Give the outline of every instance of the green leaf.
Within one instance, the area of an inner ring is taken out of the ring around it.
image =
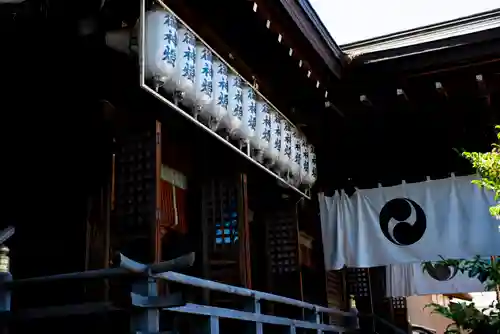
[[[447,307],[437,304],[430,304],[425,306],[432,308],[432,313],[436,313],[452,320],[452,324],[446,328],[445,334],[454,334],[473,331],[476,333],[500,333],[500,302],[485,310],[478,310],[473,303],[468,304],[464,303],[452,303]],[[496,125],[498,143],[492,143],[492,148],[490,152],[468,152],[463,149],[458,149],[454,148],[454,151],[461,155],[469,161],[480,176],[480,180],[474,180],[472,183],[491,192],[496,204],[489,209],[491,215],[500,220],[500,125]],[[472,260],[451,260],[442,258],[441,264],[456,266],[461,273],[467,272],[467,276],[476,278],[486,285],[487,289],[494,290],[500,283],[500,268],[499,261],[486,261],[480,258],[480,256],[476,256]],[[424,263],[421,269],[425,271],[429,264]]]

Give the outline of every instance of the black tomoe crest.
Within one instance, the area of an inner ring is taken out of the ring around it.
[[[381,210],[380,212],[379,219],[380,227],[385,237],[391,242],[400,246],[406,246],[411,245],[419,241],[423,236],[426,230],[427,225],[425,212],[423,210],[417,203],[410,199],[406,198],[396,198],[387,202]]]
[[[435,280],[440,281],[448,281],[452,279],[457,275],[458,271],[458,266],[451,266],[443,264],[437,263],[438,264],[430,263],[424,263],[424,270],[429,276]]]

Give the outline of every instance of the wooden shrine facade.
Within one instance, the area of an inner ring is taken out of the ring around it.
[[[463,176],[474,172],[469,163],[459,155],[460,150],[485,152],[489,150],[496,137],[494,126],[500,122],[500,91],[498,50],[500,46],[500,11],[495,10],[465,18],[341,46],[350,60],[343,77],[347,98],[351,101],[347,108],[342,108],[343,117],[332,116],[324,145],[329,145],[331,153],[323,163],[323,186],[325,191],[342,188],[350,192],[356,188],[367,189],[400,184],[447,177],[452,173]],[[356,305],[360,313],[374,314],[408,332],[409,326],[405,298],[385,298],[385,268],[350,268],[343,273],[348,294],[356,296]],[[381,320],[360,319],[363,328],[375,327],[381,332],[390,332]],[[327,175],[326,170],[337,172]]]
[[[6,67],[1,79],[5,86],[3,97],[6,118],[1,149],[6,158],[3,189],[6,195],[2,227],[16,226],[16,236],[9,241],[12,274],[20,278],[114,266],[117,251],[144,264],[165,261],[193,251],[197,254],[195,264],[185,272],[192,275],[348,310],[350,295],[355,295],[362,315],[372,314],[406,328],[405,301],[384,299],[383,270],[378,268],[324,272],[319,216],[315,196],[309,201],[282,187],[185,120],[175,112],[140,89],[137,53],[122,53],[109,44],[109,32],[124,29],[132,32],[139,17],[138,0],[76,1],[71,6],[53,1],[0,5],[2,37],[11,48],[4,54]],[[406,45],[383,46],[401,37],[393,36],[338,48],[306,1],[220,1],[168,0],[168,6],[300,128],[317,150],[319,179],[313,191],[394,184],[444,176],[451,172],[468,173],[471,169],[452,149],[488,150],[494,124],[498,124],[499,73],[498,53],[500,34],[496,27],[421,43],[413,42],[420,32],[403,33]],[[90,302],[123,298],[121,284],[107,283],[77,284],[77,289],[59,284],[13,294],[13,305],[25,307],[39,306],[49,300],[56,305],[83,300]],[[170,284],[159,287],[163,293],[181,291],[190,299],[225,306],[239,302],[215,291],[198,293]],[[496,11],[482,16],[427,29],[437,34],[465,26],[498,20]],[[43,321],[24,325],[22,331],[54,326]],[[290,314],[287,308],[264,304],[274,314]],[[360,317],[361,326],[373,330],[374,317]],[[71,319],[57,323],[62,327],[75,321]],[[98,320],[116,325],[115,319]]]
[[[0,24],[15,34],[7,39],[19,47],[6,57],[17,71],[6,71],[5,82],[21,83],[32,75],[41,80],[32,100],[13,87],[6,91],[6,101],[17,108],[7,107],[12,132],[18,133],[5,151],[12,160],[4,190],[11,195],[1,227],[15,225],[17,234],[9,242],[12,276],[21,278],[115,267],[118,252],[140,263],[156,263],[194,252],[197,260],[184,273],[237,286],[270,292],[326,306],[326,278],[323,267],[317,203],[302,198],[259,171],[140,89],[137,54],[120,52],[107,43],[110,31],[133,29],[139,17],[136,0],[76,3],[72,10],[56,1],[40,8],[28,2],[0,7],[2,17],[15,14],[17,22]],[[318,150],[322,152],[322,126],[326,112],[334,112],[337,103],[334,91],[340,82],[345,58],[331,39],[317,34],[317,27],[304,7],[292,1],[273,4],[263,1],[235,1],[215,3],[171,0],[165,3],[221,55],[227,56],[233,67],[277,105],[294,124],[298,125]],[[67,284],[54,283],[13,292],[13,308],[47,307],[79,302],[124,301],[123,283],[110,281]],[[181,292],[186,300],[226,307],[240,307],[238,299],[216,291],[195,292],[172,284],[160,284],[159,289],[162,294]],[[10,326],[13,332],[46,329],[66,331],[79,320],[72,317],[55,322],[39,319]],[[124,322],[113,317],[97,317],[85,322],[81,329],[107,331]],[[271,303],[262,305],[269,314],[304,318],[303,312]],[[45,66],[30,67],[29,47],[22,42],[31,34],[37,39],[33,43],[41,53],[38,58]],[[345,308],[345,298],[338,292],[332,297],[344,301],[335,303],[336,308]],[[33,152],[25,152],[20,138],[32,143]],[[35,168],[40,176],[26,177]],[[72,77],[69,72],[76,74],[65,85],[61,79]],[[44,155],[41,159],[34,159],[34,151]],[[42,115],[33,110],[47,110]],[[181,318],[179,327],[186,326]]]

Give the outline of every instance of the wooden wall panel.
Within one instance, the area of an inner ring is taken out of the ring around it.
[[[326,286],[327,298],[328,306],[341,309],[346,309],[348,299],[348,295],[346,290],[345,281],[345,270],[332,270],[326,272]]]
[[[349,304],[350,300],[349,296],[347,292],[346,283],[346,270],[332,270],[325,273],[326,277],[326,289],[327,301],[328,307],[336,308],[342,310],[348,310],[350,305]],[[330,324],[341,325],[345,325],[345,320],[342,316],[334,315],[330,315],[329,318]]]
[[[114,220],[111,228],[113,249],[123,253],[135,260],[146,263],[150,263],[158,260],[160,251],[158,243],[159,229],[159,209],[161,202],[159,185],[161,161],[160,155],[161,151],[161,123],[153,122],[149,126],[131,133],[125,138],[120,138],[118,143],[119,147],[115,160],[115,209]]]
[[[110,226],[111,204],[111,182],[101,187],[101,191],[89,200],[89,208],[90,213],[87,221],[85,270],[94,270],[108,268],[110,264]],[[106,280],[99,280],[97,281],[90,281],[85,283],[86,296],[88,300],[107,300],[108,296],[108,285]],[[111,164],[111,153],[110,155],[110,166]]]

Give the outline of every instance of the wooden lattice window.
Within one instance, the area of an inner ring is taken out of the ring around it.
[[[407,304],[406,297],[395,297],[390,299],[392,299],[392,307],[395,309],[405,309],[407,308]]]
[[[295,215],[290,214],[289,212],[284,211],[282,212],[278,212],[266,223],[267,235],[267,239],[269,259],[269,264],[271,273],[280,273],[294,272],[298,270],[298,240],[297,221]]]
[[[360,297],[368,297],[370,293],[370,288],[369,283],[370,283],[368,270],[364,268],[348,268],[347,273],[347,279],[349,294]]]
[[[160,195],[159,187],[161,160],[161,124],[157,122],[151,124],[150,128],[130,134],[119,142],[120,147],[116,154],[115,161],[115,216],[114,223],[111,228],[113,248],[122,252],[138,261],[149,263],[159,260],[158,226]]]
[[[248,210],[246,202],[246,176],[242,174],[233,177],[214,179],[204,184],[202,188],[202,213],[204,272],[205,277],[231,284],[251,287],[251,278],[248,221]]]
[[[215,244],[217,248],[221,245],[225,245],[236,244],[239,238],[238,235],[238,219],[237,206],[236,201],[233,200],[224,212],[222,221],[216,223],[214,227],[215,227]]]
[[[204,206],[204,215],[209,231],[211,247],[215,250],[221,250],[231,248],[231,246],[237,244],[239,239],[238,210],[238,202],[236,190],[236,185],[224,180],[215,180],[203,188]]]

